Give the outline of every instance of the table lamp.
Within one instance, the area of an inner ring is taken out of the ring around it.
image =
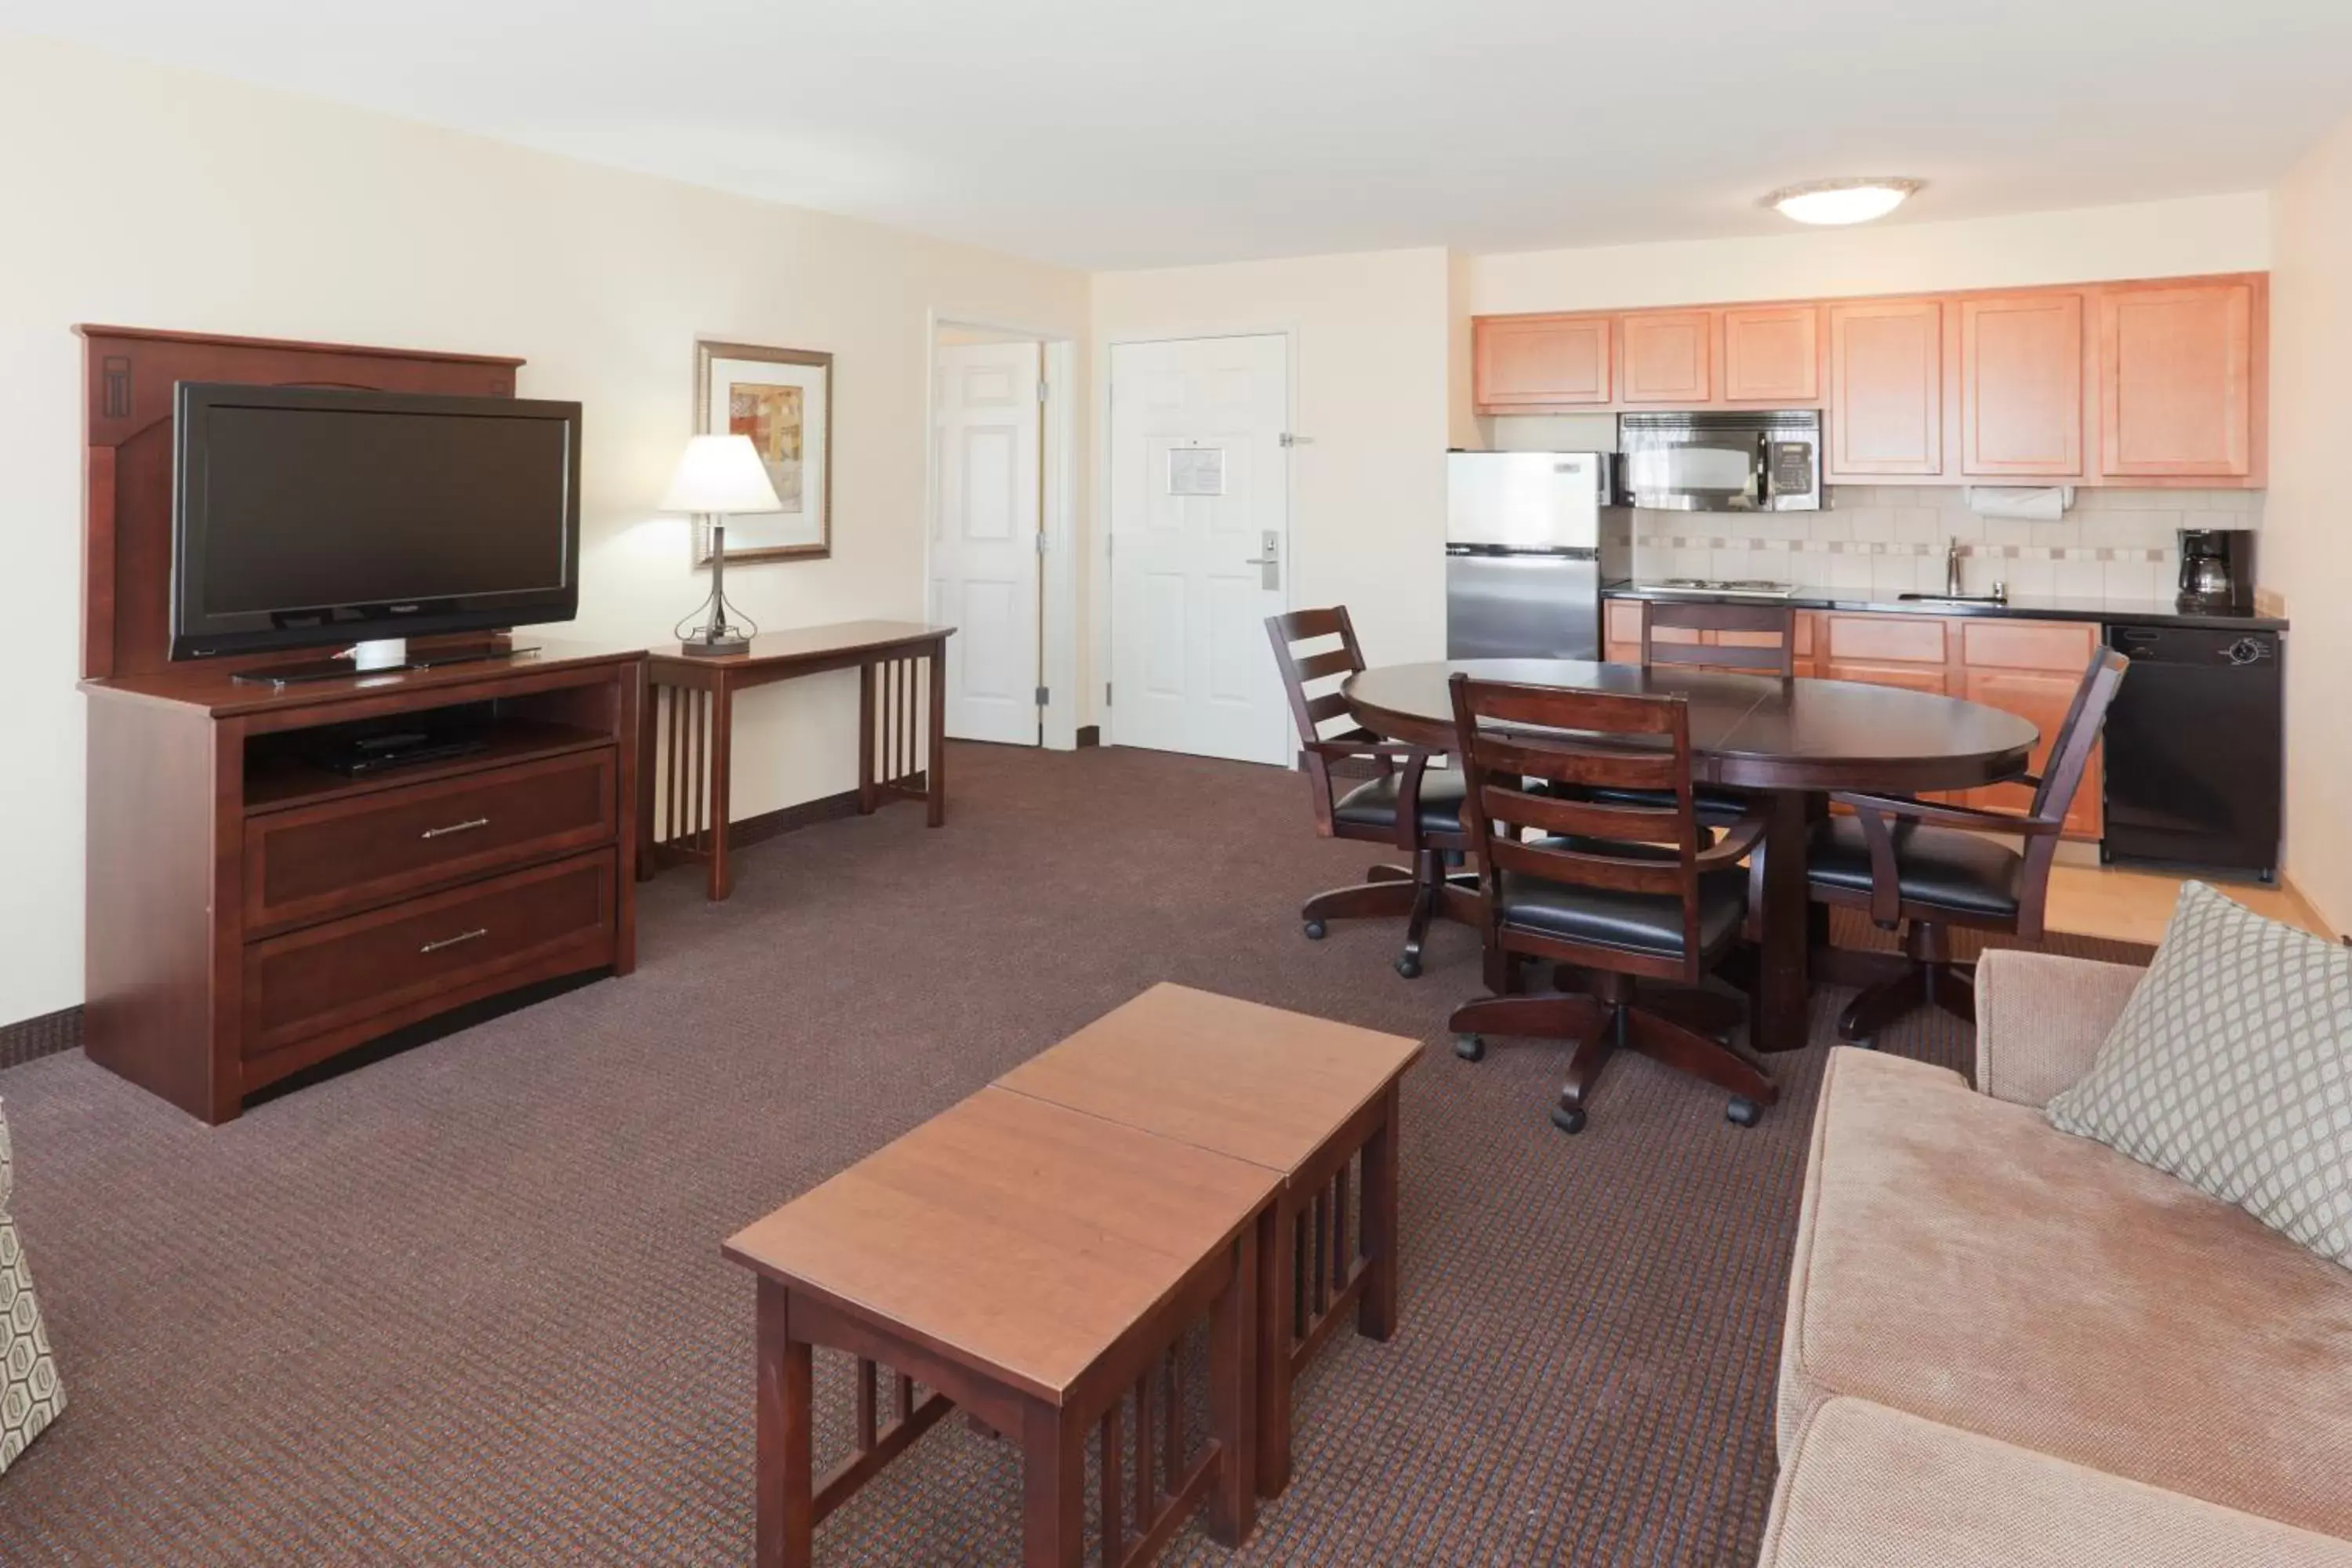
[[[706,515],[710,519],[712,585],[708,602],[676,629],[685,656],[717,657],[746,652],[758,627],[729,605],[723,591],[726,520],[736,513],[777,512],[784,510],[751,437],[737,433],[693,436],[680,458],[658,510]],[[699,617],[702,624],[689,627],[687,623]]]

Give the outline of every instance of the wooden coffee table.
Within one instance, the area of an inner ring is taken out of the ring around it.
[[[1265,1497],[1279,1495],[1290,1479],[1291,1382],[1354,1309],[1358,1332],[1379,1341],[1393,1333],[1398,1310],[1398,1106],[1401,1078],[1423,1054],[1422,1042],[1162,983],[997,1080],[999,1087],[1250,1163],[1282,1177],[1281,1195],[1262,1218],[1258,1322],[1258,1488]],[[1350,1180],[1360,1194],[1360,1221],[1350,1234]]]
[[[1025,1568],[1078,1568],[1083,1548],[1087,1437],[1101,1432],[1100,1504],[1112,1564],[1148,1563],[1205,1496],[1213,1537],[1238,1545],[1255,1522],[1257,1238],[1281,1183],[1266,1167],[1003,1089],[986,1089],[727,1240],[724,1254],[758,1272],[757,1562],[767,1568],[810,1564],[814,1526],[956,1405],[1024,1447]],[[823,1344],[856,1356],[856,1448],[821,1482],[813,1478],[813,1347]],[[1204,1315],[1210,1320],[1210,1432],[1197,1455],[1188,1454],[1175,1346]],[[1122,1417],[1131,1394],[1139,1464],[1123,1470]],[[895,1374],[887,1424],[877,1381],[884,1366]]]

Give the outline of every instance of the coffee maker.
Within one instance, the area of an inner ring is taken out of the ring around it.
[[[2254,583],[2253,547],[2255,535],[2252,530],[2183,530],[2179,531],[2180,568],[2176,607],[2186,612],[2210,614],[2246,614],[2252,611]]]

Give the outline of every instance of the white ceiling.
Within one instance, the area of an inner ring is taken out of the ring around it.
[[[1932,182],[1896,221],[1920,221],[2248,189],[2265,184],[2352,106],[2352,0],[0,0],[0,22],[606,163],[1097,269],[1431,244],[1479,251],[1775,232],[1786,223],[1754,205],[1773,185],[1849,174],[1912,174]]]

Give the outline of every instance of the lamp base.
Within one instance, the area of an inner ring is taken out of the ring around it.
[[[726,637],[714,640],[680,640],[680,653],[686,657],[715,658],[743,654],[750,650],[750,638],[742,637]]]

